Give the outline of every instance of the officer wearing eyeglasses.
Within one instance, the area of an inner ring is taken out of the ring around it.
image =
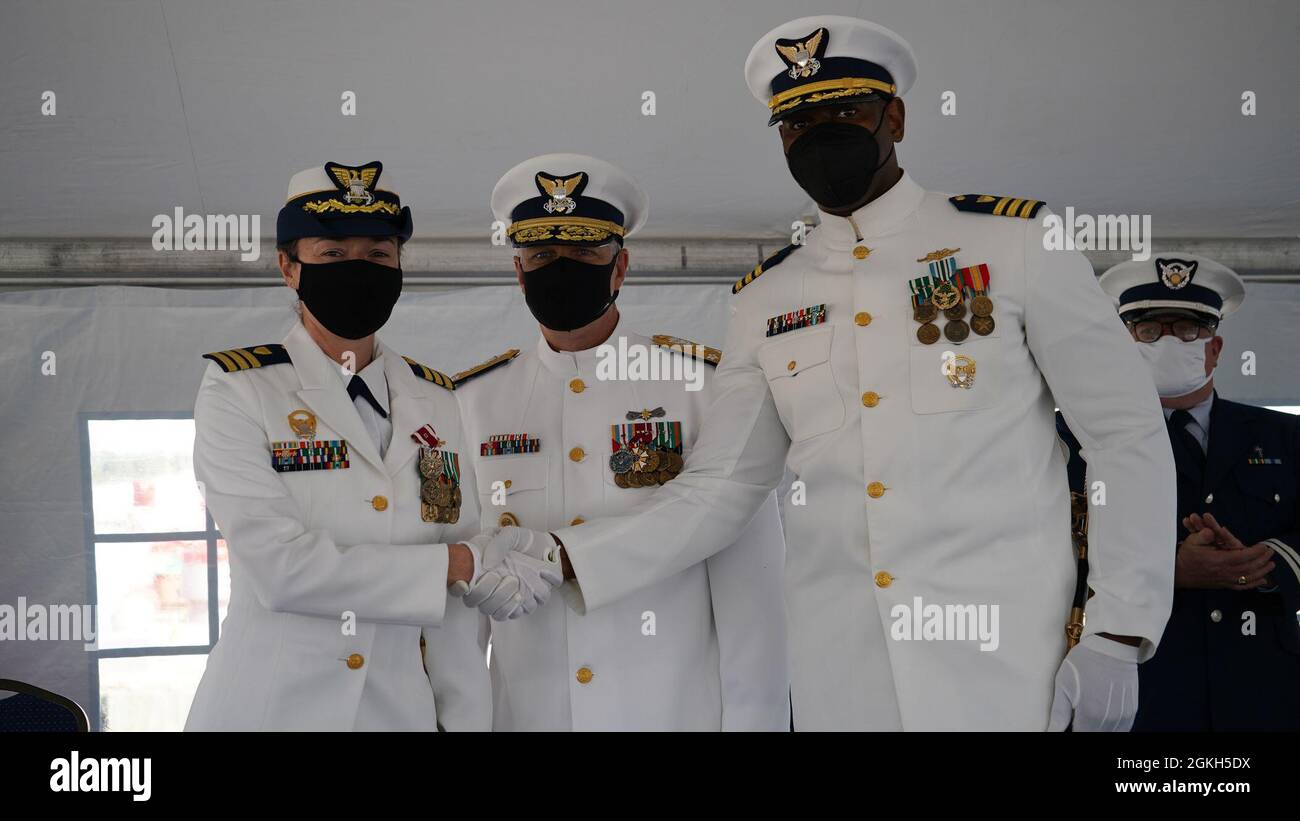
[[[1221,399],[1214,390],[1213,374],[1224,346],[1217,325],[1241,305],[1245,288],[1236,273],[1213,260],[1192,254],[1172,253],[1146,262],[1127,261],[1108,270],[1100,280],[1103,289],[1117,300],[1119,312],[1153,374],[1169,430],[1177,474],[1179,533],[1175,554],[1175,592],[1172,613],[1155,656],[1139,667],[1139,704],[1133,730],[1179,731],[1300,729],[1300,656],[1300,518],[1296,492],[1300,485],[1300,420],[1290,415]],[[1070,449],[1071,490],[1083,491],[1087,455],[1058,415],[1058,429]]]

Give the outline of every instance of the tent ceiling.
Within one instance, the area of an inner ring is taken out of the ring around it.
[[[488,193],[501,172],[530,154],[566,150],[597,154],[625,167],[647,187],[652,205],[646,236],[737,238],[780,236],[810,204],[789,178],[763,108],[748,95],[740,69],[753,40],[776,24],[814,9],[773,0],[655,0],[651,2],[415,2],[128,0],[72,2],[19,0],[0,9],[0,155],[5,195],[0,200],[0,237],[147,237],[152,217],[179,207],[198,213],[262,213],[263,232],[270,233],[290,172],[324,161],[361,162],[379,158],[415,213],[418,236],[488,237]],[[928,188],[1028,195],[1085,212],[1150,213],[1157,236],[1295,237],[1300,218],[1300,102],[1291,86],[1300,74],[1300,3],[1179,0],[1065,2],[898,0],[822,3],[819,10],[872,17],[911,39],[921,64],[918,83],[908,96],[908,135],[899,152],[905,166]],[[358,94],[358,117],[343,117],[339,111],[344,89]],[[57,117],[40,116],[41,92],[57,92]],[[1241,93],[1258,95],[1258,116],[1241,116]],[[956,92],[957,117],[940,114],[940,94]],[[641,94],[657,94],[657,115],[641,116]]]

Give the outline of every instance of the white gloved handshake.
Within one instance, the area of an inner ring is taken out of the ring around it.
[[[548,601],[551,590],[563,583],[563,574],[558,545],[549,533],[513,527],[483,532],[466,543],[475,559],[474,579],[469,585],[459,581],[452,586],[451,594],[463,597],[466,604],[499,621],[526,616]]]

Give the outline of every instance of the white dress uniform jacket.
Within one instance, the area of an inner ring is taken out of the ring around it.
[[[783,537],[775,496],[769,490],[753,521],[741,523],[726,541],[734,544],[705,561],[690,563],[664,578],[587,615],[575,610],[569,595],[554,596],[529,617],[492,624],[492,676],[494,688],[494,728],[504,730],[789,730],[789,694],[785,615],[782,601]],[[629,511],[653,495],[651,488],[619,488],[608,461],[613,448],[611,426],[626,424],[628,411],[664,409],[649,422],[681,422],[685,455],[689,454],[710,396],[713,366],[694,362],[704,373],[704,390],[687,391],[683,381],[609,381],[597,376],[597,350],[557,353],[540,337],[536,348],[457,389],[474,454],[483,526],[495,526],[507,511],[524,527],[548,531],[577,521]],[[480,456],[479,443],[502,434],[522,434],[541,440],[538,452]],[[654,352],[669,361],[679,359],[638,334],[617,330],[606,344]],[[673,551],[676,533],[672,522],[658,523],[639,537]]]
[[[188,716],[187,730],[489,730],[490,690],[477,614],[446,597],[447,543],[462,541],[478,531],[478,509],[456,401],[450,391],[417,376],[401,356],[377,343],[376,357],[383,356],[393,436],[382,459],[347,392],[337,368],[299,324],[283,342],[292,362],[228,372],[210,363],[196,400],[195,474],[204,485],[208,506],[230,549],[231,579],[229,610]],[[420,513],[417,444],[409,435],[427,423],[447,442],[440,449],[460,454],[465,494],[459,520],[455,525],[423,522]],[[287,419],[294,410],[307,410],[316,417],[315,440],[346,440],[350,465],[342,469],[278,472],[272,468],[271,442],[298,440]],[[422,664],[420,643],[422,632],[428,643]]]
[[[1085,631],[1142,636],[1141,658],[1150,657],[1169,614],[1172,593],[1174,500],[1171,450],[1149,372],[1081,253],[1044,250],[1042,221],[963,212],[904,176],[886,194],[846,218],[825,214],[804,245],[737,291],[712,405],[685,471],[657,494],[645,513],[559,530],[589,607],[598,607],[699,560],[741,524],[789,465],[806,487],[806,503],[786,505],[787,597],[791,635],[793,717],[796,729],[1045,729],[1075,579],[1065,455],[1054,431],[1054,402],[1082,441],[1092,481],[1105,482],[1105,504],[1091,508],[1091,598]],[[908,281],[926,274],[925,256],[952,248],[961,266],[988,265],[996,326],[991,335],[923,346],[917,338]],[[915,609],[927,606],[998,606],[1000,635],[992,651],[973,640],[902,640]],[[768,337],[768,318],[824,303],[826,322]],[[952,386],[943,369],[948,351],[976,360],[976,379],[970,388]]]

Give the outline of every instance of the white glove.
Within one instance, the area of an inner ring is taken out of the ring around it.
[[[470,552],[474,561],[473,576],[469,583],[458,580],[449,587],[448,594],[454,597],[463,597],[470,588],[480,577],[485,567],[484,560],[484,550],[502,528],[492,527],[463,542]]]
[[[482,560],[483,570],[464,598],[465,604],[478,609],[495,620],[501,621],[527,615],[546,602],[552,589],[564,582],[558,547],[549,533],[511,527],[499,531],[484,548]]]
[[[1073,731],[1128,732],[1132,727],[1137,707],[1138,691],[1137,648],[1122,644],[1100,635],[1090,634],[1068,652],[1055,677],[1055,692],[1048,728],[1051,732],[1063,731],[1073,722]]]

